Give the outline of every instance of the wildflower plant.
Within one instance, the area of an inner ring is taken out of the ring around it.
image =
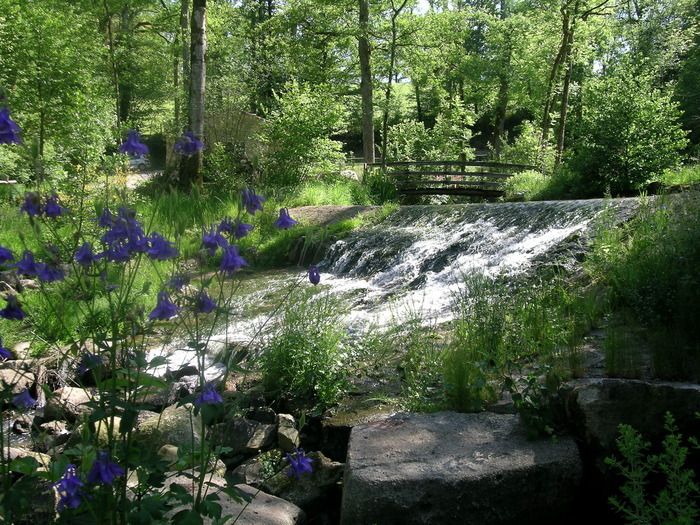
[[[0,247],[0,267],[38,280],[40,291],[56,323],[65,323],[62,294],[71,298],[72,307],[83,320],[70,334],[74,342],[60,350],[59,358],[65,368],[74,370],[72,386],[91,386],[88,412],[83,418],[81,439],[70,443],[41,470],[33,458],[6,461],[11,435],[0,432],[0,472],[4,495],[29,484],[14,485],[14,473],[50,483],[58,495],[58,521],[65,523],[149,523],[175,513],[175,522],[192,513],[220,520],[221,507],[210,493],[211,461],[225,450],[207,443],[208,426],[220,419],[226,399],[221,390],[231,367],[218,377],[205,376],[214,327],[226,323],[235,305],[236,277],[249,264],[236,242],[254,228],[242,216],[261,210],[265,199],[248,188],[242,194],[239,216],[203,228],[197,269],[182,258],[179,242],[150,229],[127,204],[104,207],[90,218],[85,200],[80,197],[66,206],[59,194],[36,191],[26,193],[20,206],[38,239],[39,250],[25,249],[19,257],[8,248]],[[174,339],[182,339],[200,378],[195,392],[180,399],[177,405],[187,411],[192,431],[203,438],[178,452],[188,458],[194,491],[185,495],[176,484],[163,489],[169,472],[152,447],[141,446],[137,425],[140,410],[151,408],[148,402],[169,386],[156,372],[166,366],[166,346]],[[12,385],[0,385],[0,401],[26,411],[36,407],[46,395],[50,404],[58,402],[48,390],[35,389],[12,393]],[[0,325],[34,319],[35,313],[24,308],[22,297],[9,293],[0,303]],[[11,498],[0,499],[0,516],[10,522],[26,510]],[[313,467],[301,450],[288,458],[296,478]],[[121,148],[124,153],[136,154],[140,151],[138,134],[133,132]],[[182,148],[185,155],[198,146],[193,136]],[[0,361],[15,358],[0,342]],[[297,223],[285,213],[280,228],[288,228]],[[143,275],[159,275],[158,283],[144,282]],[[310,282],[319,282],[318,270],[309,273]],[[300,276],[294,286],[301,284],[307,276]],[[176,512],[184,506],[192,510]]]

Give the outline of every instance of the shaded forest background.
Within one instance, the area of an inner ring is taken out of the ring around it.
[[[59,182],[82,169],[108,168],[114,151],[128,129],[136,128],[147,138],[156,167],[162,166],[174,139],[192,126],[192,72],[194,12],[205,12],[206,57],[203,172],[205,183],[246,179],[276,185],[290,185],[335,171],[343,158],[403,160],[471,158],[476,152],[500,159],[537,165],[546,173],[566,173],[591,193],[637,191],[661,172],[699,155],[700,131],[700,6],[696,0],[459,0],[455,1],[375,0],[101,0],[39,0],[31,2],[0,0],[0,82],[16,120],[22,122],[25,148],[2,150],[0,164],[3,175],[23,181],[39,178]]]

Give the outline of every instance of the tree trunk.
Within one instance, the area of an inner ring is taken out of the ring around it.
[[[560,109],[559,124],[557,132],[557,145],[555,161],[555,167],[558,167],[561,162],[563,152],[567,117],[568,113],[569,100],[573,63],[572,56],[575,22],[570,28],[567,50],[564,62],[566,65],[566,70],[562,92],[561,105]]]
[[[371,67],[371,53],[368,36],[369,22],[369,0],[359,0],[359,24],[360,28],[359,45],[359,57],[361,76],[361,83],[360,87],[362,106],[362,127],[363,155],[365,163],[373,163],[375,159],[373,108],[373,89]]]
[[[510,39],[510,35],[506,33],[506,42],[505,55],[501,64],[499,74],[499,91],[497,97],[494,132],[492,145],[494,150],[495,158],[499,158],[505,130],[505,123],[509,98],[509,73],[512,55],[512,43]],[[505,0],[500,1],[500,17],[501,21],[505,21],[508,16],[507,7]]]
[[[392,0],[391,33],[389,67],[385,96],[382,126],[382,166],[385,167],[387,159],[388,147],[388,124],[390,108],[390,104],[392,91],[392,82],[395,73],[396,51],[396,47],[398,36],[398,30],[397,21],[398,17],[407,4],[408,0],[404,0],[398,8],[394,7],[393,0]]]
[[[190,13],[189,8],[190,0],[181,0],[180,11],[180,21],[179,36],[181,44],[176,47],[176,52],[180,54],[180,60],[182,64],[182,89],[176,88],[176,109],[179,113],[184,114],[186,110],[186,104],[189,99],[190,69],[190,50],[187,44],[189,35],[189,19]],[[176,128],[178,132],[183,131],[184,125],[181,119],[176,119]]]
[[[191,20],[190,68],[189,111],[188,117],[189,129],[198,140],[203,140],[204,132],[205,101],[206,67],[205,57],[206,51],[206,16],[207,0],[193,0],[193,6]],[[198,187],[202,187],[202,152],[200,151],[188,157],[184,157],[181,167],[181,184],[186,187],[196,183]]]
[[[549,130],[551,123],[551,119],[550,115],[554,100],[554,88],[559,77],[559,73],[567,48],[569,33],[570,19],[568,11],[562,9],[562,38],[560,46],[552,66],[548,80],[548,84],[542,118],[540,146],[545,147],[549,137]]]
[[[120,112],[121,111],[120,104],[119,82],[119,78],[115,55],[115,47],[112,23],[112,15],[108,7],[107,0],[103,0],[103,5],[105,16],[109,55],[111,68],[113,86],[114,86],[116,127],[119,128],[121,123]]]

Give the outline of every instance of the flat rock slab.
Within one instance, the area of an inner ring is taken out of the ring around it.
[[[517,416],[508,414],[463,414],[442,411],[441,413],[397,415],[381,421],[356,426],[351,433],[344,482],[341,524],[448,524],[452,523],[485,525],[513,523],[524,524],[562,523],[574,512],[572,507],[583,476],[577,445],[569,437],[555,440],[528,441]]]

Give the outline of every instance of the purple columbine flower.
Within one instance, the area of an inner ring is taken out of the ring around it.
[[[62,215],[65,209],[59,204],[58,199],[58,194],[54,193],[49,197],[48,197],[44,208],[44,212],[46,216],[50,218],[54,218],[58,217]]]
[[[287,208],[281,208],[280,210],[279,217],[274,224],[277,228],[284,229],[288,229],[299,223],[290,217]]]
[[[201,393],[195,398],[194,402],[195,406],[199,407],[204,404],[209,404],[211,405],[223,403],[223,399],[216,389],[215,385],[212,383],[205,384]]]
[[[80,506],[82,498],[82,492],[83,482],[79,479],[75,465],[69,463],[63,476],[59,481],[52,485],[56,488],[60,498],[58,505],[59,512],[67,508],[75,509]]]
[[[320,283],[320,273],[317,267],[318,266],[313,265],[309,267],[308,272],[308,276],[309,280],[312,284],[317,285]]]
[[[124,476],[125,472],[123,468],[115,462],[111,461],[108,451],[99,451],[90,471],[88,474],[87,479],[88,483],[95,484],[112,485],[116,478]]]
[[[158,233],[152,233],[148,239],[150,243],[150,246],[146,252],[151,259],[163,261],[179,256],[179,251],[173,244]]]
[[[37,404],[37,400],[33,398],[29,392],[29,390],[25,388],[21,393],[14,396],[11,402],[17,407],[23,409],[28,409],[32,408]]]
[[[0,109],[0,144],[19,144],[21,140],[19,136],[20,128],[10,117],[9,110],[6,106]]]
[[[20,210],[27,213],[31,217],[37,216],[41,215],[42,211],[41,201],[40,197],[37,193],[33,192],[27,192],[24,197],[24,200],[20,208]]]
[[[15,264],[15,268],[17,269],[20,274],[30,277],[36,276],[38,268],[33,255],[29,250],[25,250],[21,259]]]
[[[37,263],[36,265],[38,278],[43,282],[52,282],[59,281],[64,279],[65,275],[62,269],[56,265],[47,263]]]
[[[253,216],[257,211],[262,211],[265,198],[261,196],[256,194],[254,190],[247,188],[242,191],[242,197],[243,205],[248,213]]]
[[[0,246],[0,264],[2,264],[13,261],[14,257],[13,253],[9,249],[2,246]]]
[[[229,245],[224,248],[220,266],[220,270],[229,274],[234,272],[244,266],[249,264],[240,256],[238,248],[236,245]]]
[[[0,309],[0,317],[9,320],[22,320],[26,315],[22,309],[20,304],[17,299],[15,295],[8,295],[6,299],[7,304],[4,309]]]
[[[180,308],[171,301],[166,291],[162,291],[158,293],[157,305],[156,306],[149,315],[149,319],[154,320],[167,320],[177,315]]]
[[[214,231],[213,227],[208,233],[204,233],[202,239],[202,244],[205,249],[207,249],[210,255],[214,255],[218,247],[224,248],[228,245],[228,241],[219,233]]]
[[[222,233],[226,233],[238,239],[245,237],[254,228],[252,224],[243,223],[238,220],[234,221],[228,217],[223,219],[217,228],[217,232]]]
[[[216,309],[217,305],[206,292],[202,291],[198,295],[196,299],[196,308],[197,312],[207,314],[211,312]]]
[[[178,140],[175,144],[174,148],[177,153],[186,156],[191,156],[201,151],[204,147],[203,142],[196,137],[192,131],[186,131]]]
[[[77,249],[74,255],[75,262],[82,266],[86,267],[91,265],[96,262],[97,258],[94,253],[91,244],[86,241],[82,246]]]
[[[304,450],[297,447],[293,453],[287,453],[285,456],[290,463],[290,467],[288,471],[288,476],[290,477],[294,476],[298,481],[304,473],[312,473],[313,471],[311,458],[306,457]]]
[[[2,338],[0,338],[0,359],[5,360],[13,359],[14,357],[12,353],[9,349],[4,347],[2,342]]]
[[[135,130],[132,129],[127,132],[127,139],[119,146],[119,152],[134,156],[147,155],[149,151],[147,146],[141,142],[139,133]]]

